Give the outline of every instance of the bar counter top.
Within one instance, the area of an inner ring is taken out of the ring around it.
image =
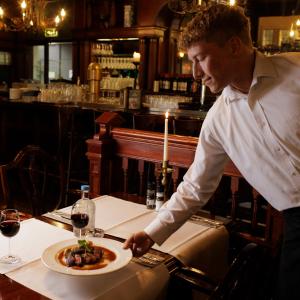
[[[78,109],[88,109],[92,110],[96,112],[113,111],[123,112],[127,113],[134,112],[138,112],[135,110],[130,110],[120,106],[93,103],[89,102],[50,102],[34,101],[12,100],[0,100],[0,106],[5,105],[18,105],[30,107],[34,106],[49,107],[63,109],[67,110]],[[207,111],[203,110],[195,110],[173,109],[167,109],[168,110],[171,116],[178,117],[187,117],[203,119],[205,118]],[[166,109],[155,108],[154,107],[144,108],[140,110],[144,113],[146,112],[150,114],[162,115],[165,113]]]

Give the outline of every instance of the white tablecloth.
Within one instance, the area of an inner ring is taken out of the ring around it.
[[[227,259],[228,249],[228,233],[225,227],[213,228],[191,222],[187,222],[160,246],[156,245],[153,248],[172,255],[181,261],[185,265],[198,268],[208,273],[208,275],[217,280],[222,279],[228,269]],[[94,199],[96,206],[96,227],[105,229],[106,233],[125,239],[136,231],[141,230],[153,220],[157,213],[153,210],[147,209],[145,205],[138,204],[126,201],[110,196],[102,196]],[[59,217],[55,217],[60,221],[68,223],[68,220]],[[70,214],[71,208],[69,207],[61,210]]]
[[[69,238],[72,233],[45,223],[32,219],[25,221],[35,227],[29,230],[33,235],[38,232],[37,239],[31,245],[38,245],[38,251],[23,265],[19,268],[6,273],[8,277],[52,299],[68,299],[73,300],[100,299],[104,300],[108,299],[129,300],[141,299],[142,300],[163,299],[169,277],[168,271],[163,264],[151,269],[144,267],[132,262],[122,269],[112,273],[94,276],[72,276],[56,273],[46,268],[38,258],[47,246],[57,241]],[[198,267],[206,271],[215,278],[222,277],[226,262],[228,239],[226,230],[222,227],[217,229],[187,222],[160,247],[155,244],[154,248],[172,254],[187,265]],[[103,196],[93,200],[96,204],[96,227],[105,229],[106,233],[125,238],[132,233],[142,229],[155,217],[156,212],[148,209],[143,205],[137,204],[108,196]],[[48,214],[48,216],[69,223],[68,220]],[[25,230],[17,235],[20,239],[24,238]],[[70,214],[70,207],[61,210]],[[1,243],[0,249],[4,249]]]
[[[18,268],[40,258],[44,250],[51,245],[57,242],[68,239],[73,238],[73,233],[63,229],[56,227],[44,222],[40,221],[36,219],[29,219],[21,222],[20,230],[17,235],[11,238],[11,253],[18,255],[21,259],[21,263],[15,264],[6,264],[0,263],[0,273],[3,274]],[[0,255],[1,257],[7,254],[8,248],[8,238],[0,234]]]
[[[21,223],[21,230],[15,238],[14,252],[22,257],[22,263],[13,265],[0,264],[0,268],[8,277],[33,290],[51,299],[70,300],[74,300],[99,299],[104,300],[108,299],[129,300],[139,299],[144,300],[164,299],[164,295],[166,291],[169,275],[167,268],[162,264],[150,269],[132,262],[123,268],[114,272],[106,274],[91,276],[72,276],[58,273],[51,270],[44,266],[40,258],[43,252],[46,248],[54,243],[74,237],[72,232],[51,225],[35,219],[29,219]],[[0,253],[6,254],[6,244],[1,239]]]
[[[57,273],[47,269],[40,260],[36,261],[10,273],[7,274],[8,277],[30,288],[51,299],[64,300],[93,300],[91,299],[112,300],[116,299],[119,300],[143,300],[164,299],[164,295],[169,277],[168,271],[163,265],[159,265],[153,269],[147,268],[132,262],[125,267],[115,272],[107,274],[92,276],[71,276]]]

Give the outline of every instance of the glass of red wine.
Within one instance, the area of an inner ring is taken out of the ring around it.
[[[0,228],[1,232],[4,236],[8,237],[8,254],[0,258],[0,262],[10,264],[14,264],[19,262],[22,260],[18,256],[11,254],[11,237],[15,236],[19,231],[20,227],[20,219],[18,210],[14,209],[5,209],[1,211],[0,222]]]
[[[89,219],[88,208],[87,201],[78,200],[73,206],[71,212],[71,220],[73,227],[79,229],[79,240],[83,239],[82,238],[82,229],[88,225]]]

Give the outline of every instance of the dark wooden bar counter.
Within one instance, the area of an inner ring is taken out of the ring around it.
[[[65,166],[67,181],[67,185],[66,190],[74,189],[79,189],[81,184],[87,183],[88,177],[88,162],[85,156],[86,147],[85,140],[93,135],[96,129],[94,121],[102,112],[89,108],[84,108],[74,105],[65,105],[37,102],[25,103],[27,102],[0,101],[0,163],[3,164],[10,162],[22,148],[30,144],[39,146],[50,154],[61,157]]]

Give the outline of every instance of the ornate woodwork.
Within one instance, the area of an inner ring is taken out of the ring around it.
[[[89,179],[91,188],[91,192],[93,197],[100,195],[113,193],[119,179],[124,180],[123,186],[123,196],[129,199],[130,197],[124,196],[129,194],[128,179],[133,178],[130,174],[129,161],[134,160],[139,162],[138,168],[140,178],[138,195],[141,202],[144,198],[142,192],[142,183],[144,176],[143,166],[146,161],[155,164],[156,174],[156,180],[162,160],[163,146],[163,133],[131,129],[115,127],[105,133],[101,132],[95,135],[93,139],[87,140],[87,155],[89,162]],[[249,220],[245,220],[238,214],[240,202],[239,180],[243,179],[241,174],[234,164],[230,161],[225,167],[223,175],[230,177],[231,197],[231,209],[228,216],[231,221],[230,226],[234,235],[257,243],[269,247],[275,254],[281,241],[281,234],[282,222],[280,213],[273,208],[268,204],[266,208],[266,217],[263,223],[259,222],[257,218],[258,210],[261,209],[259,194],[253,189],[253,197],[250,210],[251,216]],[[169,148],[169,164],[173,171],[171,176],[173,183],[173,190],[175,190],[181,179],[180,174],[181,169],[187,169],[193,161],[198,141],[198,138],[170,134],[168,146]],[[123,177],[119,172],[115,172],[114,166],[118,159],[121,159],[123,172]],[[95,121],[103,128],[103,123],[110,113],[104,113]],[[210,216],[214,218],[214,206],[218,202],[212,201]],[[113,127],[107,124],[104,127],[107,128]]]

